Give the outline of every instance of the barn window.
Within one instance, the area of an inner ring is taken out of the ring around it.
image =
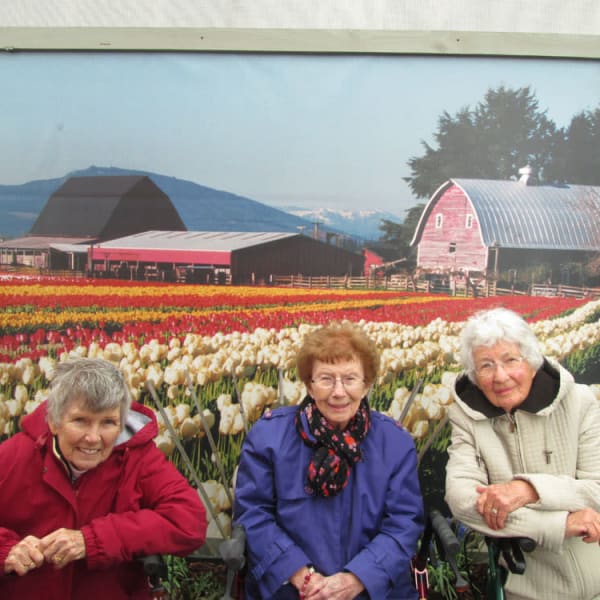
[[[468,229],[472,228],[473,220],[473,215],[471,214],[467,214],[466,217],[466,228]]]
[[[436,229],[440,229],[442,226],[443,219],[443,215],[440,213],[436,215],[435,220],[435,227]]]
[[[448,251],[450,254],[456,252],[456,244],[455,242],[451,242],[449,245],[449,247]]]

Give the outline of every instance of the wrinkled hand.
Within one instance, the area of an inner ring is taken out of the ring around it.
[[[567,518],[565,537],[571,537],[580,536],[585,543],[600,543],[600,513],[590,508],[584,509],[570,513]]]
[[[353,574],[349,572],[339,572],[327,577],[321,575],[317,573],[313,574],[310,581],[306,587],[304,596],[305,600],[352,600],[364,590],[364,587],[360,580]]]
[[[507,518],[511,512],[527,504],[535,502],[539,499],[537,492],[529,482],[517,479],[506,483],[498,484],[494,484],[487,486],[477,486],[476,491],[480,494],[476,504],[477,511],[481,514],[489,528],[495,530],[499,530],[505,527]]]
[[[49,534],[40,540],[40,549],[45,557],[46,562],[54,564],[55,568],[59,569],[64,567],[71,562],[85,557],[86,553],[85,542],[81,531],[68,529],[64,528],[60,528]]]
[[[36,537],[31,535],[26,537],[11,548],[4,563],[4,573],[7,574],[13,572],[20,576],[24,575],[31,570],[39,567],[44,564],[44,556],[40,548],[41,541]]]

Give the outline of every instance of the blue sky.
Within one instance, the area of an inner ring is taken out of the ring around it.
[[[400,216],[417,202],[402,178],[410,174],[407,159],[422,152],[421,139],[432,143],[438,119],[444,110],[452,114],[465,106],[475,107],[490,87],[532,87],[543,111],[560,126],[567,125],[575,113],[600,106],[600,61],[578,60],[426,56],[197,54],[177,53],[1,53],[0,70],[3,91],[0,97],[0,133],[3,145],[0,184],[17,184],[36,179],[52,178],[93,165],[148,170],[243,195],[270,205],[387,210]]]

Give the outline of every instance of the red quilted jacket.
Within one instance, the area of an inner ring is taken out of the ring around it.
[[[22,420],[22,432],[0,444],[0,566],[4,563],[11,546],[30,533],[40,538],[61,527],[81,530],[84,536],[87,556],[59,570],[48,564],[23,576],[5,575],[0,568],[0,598],[24,600],[99,600],[149,597],[146,581],[139,563],[134,560],[137,556],[158,553],[186,554],[204,544],[206,532],[206,514],[197,492],[155,446],[153,439],[158,433],[153,411],[135,402],[128,422],[134,429],[125,441],[118,440],[109,458],[97,467],[84,473],[73,485],[65,467],[52,451],[52,438],[46,423],[46,404]]]

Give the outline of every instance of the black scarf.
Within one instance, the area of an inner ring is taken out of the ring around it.
[[[358,410],[349,422],[344,432],[335,428],[329,423],[318,409],[313,398],[307,396],[300,405],[295,417],[296,427],[304,443],[315,450],[308,466],[308,485],[316,495],[327,497],[334,496],[347,486],[352,466],[363,458],[359,445],[366,436],[370,427],[370,409],[366,398],[362,399]],[[315,439],[311,440],[304,429],[301,417],[304,413],[310,432]]]

